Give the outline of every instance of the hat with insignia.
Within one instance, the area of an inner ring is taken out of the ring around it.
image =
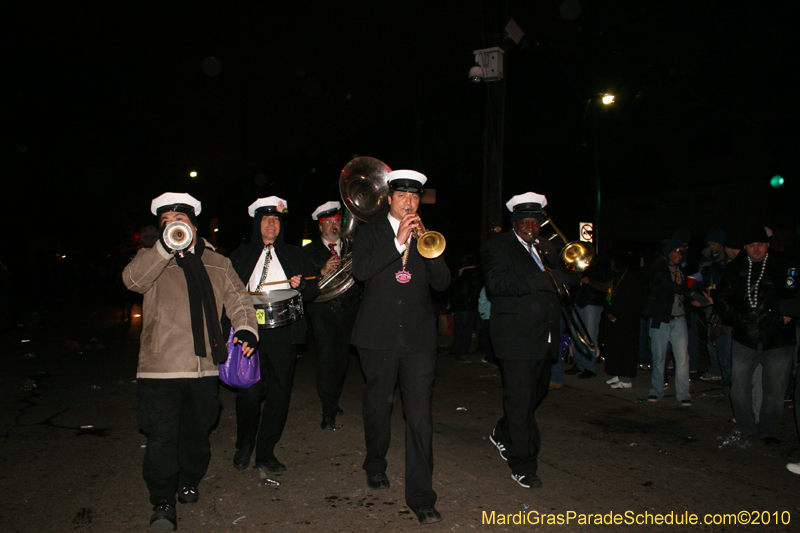
[[[288,212],[288,205],[286,201],[276,196],[269,196],[271,197],[260,198],[253,203],[248,208],[248,212],[250,216],[254,218],[258,215],[273,215],[280,216]]]

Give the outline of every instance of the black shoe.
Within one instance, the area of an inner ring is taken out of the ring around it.
[[[511,477],[521,486],[525,488],[541,488],[543,485],[540,479],[535,475],[522,475],[512,474]]]
[[[199,499],[199,493],[196,487],[193,486],[189,487],[184,487],[178,491],[178,502],[183,504],[196,503]]]
[[[368,472],[366,475],[369,488],[375,490],[381,490],[390,488],[390,484],[385,472],[376,472],[372,473]]]
[[[596,377],[598,375],[594,372],[590,371],[587,369],[584,370],[580,372],[577,377],[580,379],[587,379]]]
[[[286,466],[275,458],[273,458],[265,461],[257,462],[255,466],[258,468],[263,468],[270,472],[274,473],[278,473],[286,471]]]
[[[781,441],[777,438],[772,436],[768,436],[763,439],[763,441],[765,445],[770,446],[780,445]]]
[[[323,416],[320,428],[323,430],[336,430],[339,426],[336,425],[336,421],[335,416]]]
[[[150,531],[153,533],[165,533],[177,530],[177,520],[175,507],[164,500],[153,508],[154,512],[150,519]]]
[[[581,371],[576,364],[570,368],[569,369],[564,371],[564,374],[569,375],[577,375],[581,373]]]
[[[234,467],[238,470],[242,470],[246,469],[249,465],[252,451],[252,448],[248,446],[249,447],[244,447],[238,450],[234,456],[233,461]]]
[[[416,509],[412,509],[416,515],[421,525],[425,525],[442,521],[442,517],[440,513],[432,506],[424,506]]]
[[[494,429],[489,438],[490,442],[496,447],[499,452],[502,459],[507,461],[508,459],[506,448],[504,444],[500,441],[496,435]]]

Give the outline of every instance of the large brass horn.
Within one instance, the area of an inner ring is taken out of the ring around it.
[[[551,218],[542,210],[545,220],[541,226],[549,225],[555,232],[551,239],[558,237],[563,241],[564,245],[559,255],[560,267],[567,272],[576,273],[582,272],[589,268],[595,256],[594,249],[590,243],[579,241],[569,242]],[[592,351],[596,349],[595,344],[575,307],[572,297],[567,286],[556,280],[549,265],[544,267],[556,289],[556,293],[572,332],[582,344]]]
[[[358,157],[351,160],[341,171],[339,181],[339,191],[344,204],[342,229],[339,234],[343,241],[340,267],[329,272],[318,281],[320,293],[314,302],[324,302],[335,298],[345,293],[355,282],[352,272],[352,240],[355,229],[361,221],[372,222],[386,216],[389,210],[388,204],[389,186],[386,178],[391,169],[380,160],[370,157]]]

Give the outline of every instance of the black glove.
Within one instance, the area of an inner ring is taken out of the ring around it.
[[[302,275],[298,286],[294,289],[301,293],[305,288],[306,287],[308,282],[307,281]]]
[[[170,248],[165,242],[164,237],[165,233],[166,225],[161,228],[161,232],[159,236],[159,240],[161,244],[167,253],[173,254],[175,251]]]
[[[255,334],[248,330],[239,330],[234,333],[234,337],[241,343],[247,343],[249,347],[253,348],[257,348],[257,339]]]
[[[544,272],[540,274],[531,274],[527,276],[526,280],[530,288],[534,291],[543,291],[556,293],[556,288],[548,274]]]

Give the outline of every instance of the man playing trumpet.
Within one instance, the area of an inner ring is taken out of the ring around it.
[[[350,354],[350,339],[358,308],[361,289],[354,283],[346,291],[339,296],[322,301],[311,302],[308,306],[308,310],[313,329],[318,357],[317,378],[317,391],[322,404],[321,430],[337,430],[336,416],[344,413],[338,405],[348,370]],[[339,201],[329,201],[317,208],[312,214],[312,219],[319,222],[320,237],[302,248],[314,267],[320,270],[320,279],[341,268],[342,258],[348,251],[348,242],[340,237],[342,221]],[[340,273],[345,277],[353,274]]]
[[[157,217],[163,235],[151,248],[142,248],[123,272],[122,279],[128,289],[144,295],[143,320],[137,376],[138,420],[140,429],[148,436],[143,465],[143,473],[154,509],[150,522],[151,531],[170,531],[177,528],[176,501],[186,504],[198,502],[198,486],[204,475],[210,458],[209,432],[219,416],[220,403],[217,391],[218,365],[228,357],[225,347],[227,336],[220,327],[219,319],[223,309],[236,331],[233,342],[241,342],[244,354],[252,354],[258,336],[255,311],[245,288],[234,272],[228,259],[207,248],[207,242],[197,236],[197,216],[201,211],[201,203],[187,193],[166,193],[152,200],[151,211]],[[176,222],[183,232],[177,245],[166,231],[167,226]]]
[[[419,253],[411,233],[419,224],[418,208],[423,185],[428,178],[412,170],[396,170],[387,175],[390,189],[388,217],[358,227],[354,244],[353,271],[355,278],[364,282],[364,295],[353,331],[352,342],[358,349],[366,382],[363,398],[363,410],[366,446],[366,455],[363,465],[370,489],[389,489],[386,458],[391,436],[391,417],[396,385],[400,387],[406,423],[405,497],[407,505],[413,510],[422,524],[441,521],[441,516],[435,507],[437,495],[432,486],[433,457],[431,400],[436,362],[436,321],[429,289],[444,291],[450,283],[450,274],[443,258],[425,259]]]

